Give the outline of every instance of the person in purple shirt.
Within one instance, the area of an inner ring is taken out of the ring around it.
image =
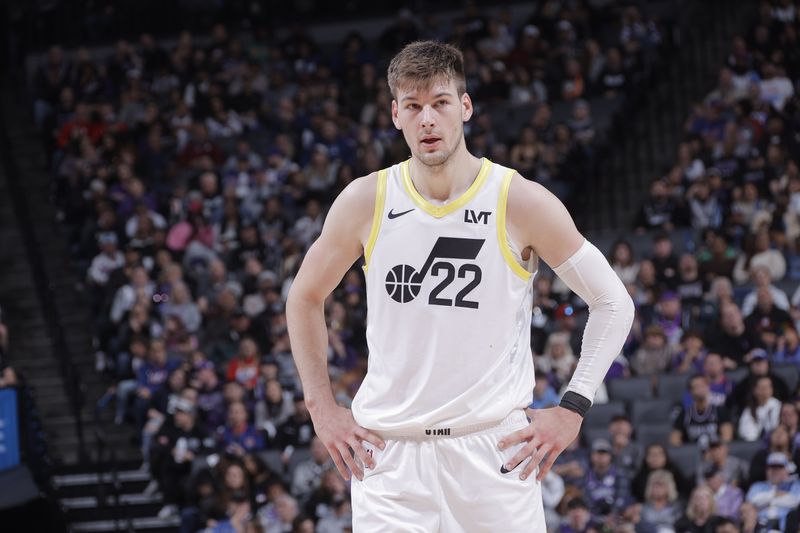
[[[153,339],[150,343],[147,361],[139,369],[137,375],[137,383],[136,398],[134,404],[134,415],[139,432],[144,425],[147,411],[150,406],[154,394],[164,387],[170,373],[179,366],[179,362],[167,359],[166,345],[162,339]]]
[[[239,402],[234,402],[229,405],[228,412],[228,419],[227,424],[218,429],[218,439],[221,445],[226,452],[239,456],[243,456],[247,453],[256,452],[263,450],[265,446],[263,437],[253,425],[249,424],[247,411],[243,403]]]
[[[583,484],[583,491],[589,502],[593,516],[605,516],[620,510],[629,492],[629,481],[617,468],[614,464],[613,448],[609,441],[600,437],[592,442],[590,458],[590,467]]]
[[[726,482],[723,472],[715,464],[705,470],[704,476],[706,483],[713,493],[716,505],[716,514],[723,517],[734,518],[738,517],[739,510],[743,501],[743,494],[741,489]]]

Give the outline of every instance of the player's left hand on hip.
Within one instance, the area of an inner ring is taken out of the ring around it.
[[[577,413],[561,407],[551,407],[553,408],[533,410],[532,422],[526,427],[502,438],[498,445],[500,450],[504,450],[520,443],[525,443],[522,447],[505,466],[510,472],[528,458],[530,458],[520,475],[520,479],[527,479],[538,465],[539,469],[537,479],[540,481],[546,476],[556,459],[577,436],[583,419]]]

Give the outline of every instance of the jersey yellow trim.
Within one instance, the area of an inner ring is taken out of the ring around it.
[[[382,220],[386,194],[386,188],[388,169],[383,169],[378,172],[376,189],[375,204],[371,229],[364,251],[365,263],[363,268],[366,273],[372,252],[378,236]]]
[[[407,192],[412,200],[420,209],[434,217],[439,218],[451,213],[467,204],[477,193],[481,188],[487,177],[492,162],[486,158],[483,158],[481,168],[476,178],[467,190],[453,202],[442,205],[434,205],[424,198],[416,189],[410,177],[409,168],[409,160],[404,161],[401,165],[402,181]]]
[[[515,258],[508,244],[508,238],[506,226],[507,204],[508,194],[511,181],[515,173],[515,169],[510,169],[504,174],[498,201],[497,214],[497,238],[501,253],[505,261],[514,273],[527,282],[532,274],[522,266]]]

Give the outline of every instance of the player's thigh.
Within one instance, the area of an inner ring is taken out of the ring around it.
[[[546,533],[541,491],[541,484],[532,476],[523,481],[519,477],[522,470],[522,465],[507,473],[501,472],[501,467],[512,458],[521,446],[516,446],[509,450],[501,451],[496,447],[500,438],[520,428],[506,428],[491,433],[464,437],[441,442],[444,453],[440,454],[440,475],[446,502],[441,533],[485,533],[501,531],[509,533]]]
[[[375,468],[366,470],[362,481],[353,478],[351,489],[353,533],[394,532],[431,533],[439,530],[440,520],[440,494],[436,478],[436,468],[432,443],[386,439],[385,450],[380,450],[365,442],[364,447],[371,453],[375,461]]]

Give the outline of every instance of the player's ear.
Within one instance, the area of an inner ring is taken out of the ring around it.
[[[402,130],[399,122],[398,113],[399,110],[397,101],[393,99],[391,105],[391,114],[392,120],[397,130]]]
[[[461,97],[462,115],[462,121],[467,122],[471,117],[474,111],[473,104],[469,95],[465,92]]]

